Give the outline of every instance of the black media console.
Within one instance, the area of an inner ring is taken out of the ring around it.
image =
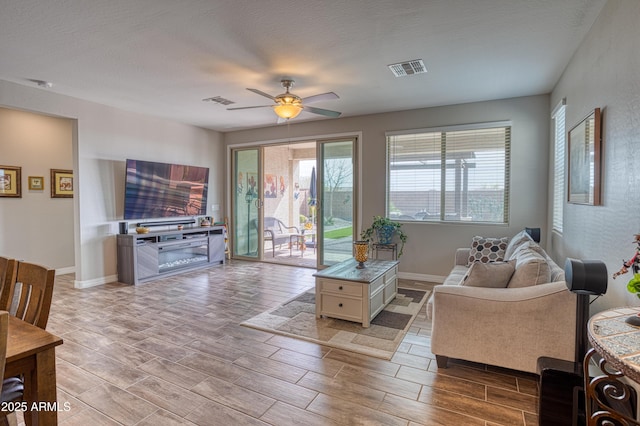
[[[225,258],[224,226],[212,226],[210,227],[196,227],[180,230],[152,232],[144,234],[117,234],[117,246],[118,278],[121,283],[136,284],[198,268],[216,265],[224,264]]]

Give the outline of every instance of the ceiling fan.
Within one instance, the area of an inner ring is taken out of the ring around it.
[[[247,90],[268,98],[274,101],[276,105],[265,105],[242,107],[228,108],[228,110],[236,110],[257,108],[272,107],[279,118],[279,121],[294,118],[303,110],[311,113],[318,114],[333,118],[339,117],[341,112],[308,106],[307,104],[326,100],[339,99],[339,96],[333,92],[329,92],[302,98],[294,94],[289,91],[295,81],[291,79],[282,79],[281,84],[285,89],[285,93],[274,96],[268,94],[257,89],[247,88]]]

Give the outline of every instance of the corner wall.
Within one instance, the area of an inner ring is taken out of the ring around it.
[[[118,231],[118,221],[122,220],[125,167],[125,159],[130,158],[164,162],[172,162],[209,167],[210,171],[207,213],[212,214],[211,208],[212,204],[220,204],[223,210],[224,170],[224,150],[221,133],[164,119],[130,112],[58,94],[48,90],[28,87],[0,80],[0,106],[75,119],[77,124],[73,138],[73,166],[76,191],[73,199],[74,213],[74,240],[71,246],[57,245],[55,241],[38,241],[47,250],[63,250],[75,253],[76,287],[87,287],[117,280],[116,247],[116,235]],[[10,224],[17,220],[16,214],[2,217],[2,223]]]
[[[630,259],[634,254],[633,234],[640,233],[640,27],[640,3],[636,0],[609,0],[570,62],[552,93],[551,105],[556,105],[562,98],[566,98],[566,117],[567,131],[596,107],[601,107],[603,115],[603,159],[602,206],[584,206],[564,203],[564,235],[554,235],[550,249],[552,256],[562,264],[566,257],[601,260],[606,263],[610,276],[622,266],[622,259]],[[619,306],[640,305],[640,299],[626,291],[626,284],[632,276],[632,272],[610,280],[607,294],[592,305],[592,312]]]
[[[72,143],[75,124],[73,120],[40,115],[22,111],[0,108],[0,165],[21,167],[21,198],[0,198],[0,255],[36,263],[58,270],[58,273],[69,273],[74,271],[74,218],[73,199],[65,198],[51,198],[50,184],[50,169],[73,169]],[[29,190],[28,176],[39,176],[44,178],[44,185],[42,190]],[[61,250],[52,249],[52,246],[70,248]]]

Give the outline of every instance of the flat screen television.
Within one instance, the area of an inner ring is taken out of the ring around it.
[[[205,167],[192,166],[126,159],[126,175],[124,209],[124,219],[141,219],[206,215],[209,169]]]

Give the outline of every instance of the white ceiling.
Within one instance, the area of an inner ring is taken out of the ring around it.
[[[220,131],[274,125],[276,116],[270,108],[233,111],[202,99],[218,95],[236,102],[233,107],[271,104],[269,100],[244,89],[255,88],[273,95],[281,93],[280,78],[290,76],[297,82],[292,92],[304,97],[330,91],[337,93],[341,99],[314,103],[315,107],[341,111],[344,117],[417,108],[549,93],[607,0],[45,0],[0,0],[0,79],[35,87],[31,80],[45,80],[54,84],[46,90],[133,111],[167,118]],[[423,59],[429,72],[396,79],[386,65],[412,59]],[[304,111],[295,121],[327,119]]]

